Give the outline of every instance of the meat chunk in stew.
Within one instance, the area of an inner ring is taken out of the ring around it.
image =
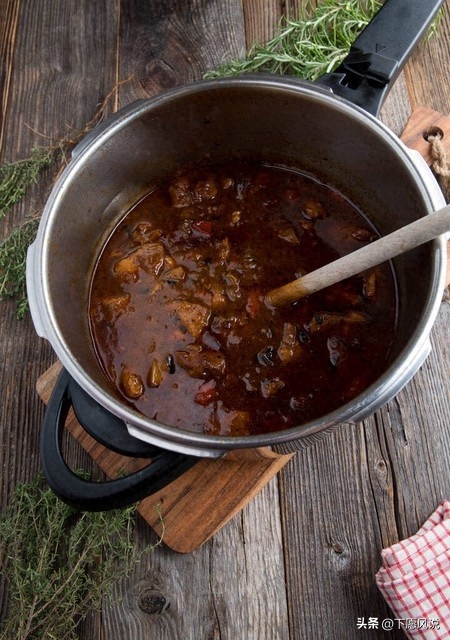
[[[121,373],[120,382],[122,388],[126,396],[131,399],[137,399],[143,394],[145,389],[143,381],[140,375],[131,370],[127,368],[124,368]]]
[[[198,338],[207,325],[210,317],[210,309],[200,304],[186,301],[178,301],[175,305],[176,314],[191,336],[195,338]]]
[[[224,354],[220,352],[205,348],[200,345],[190,344],[183,350],[179,350],[175,352],[175,357],[178,364],[186,370],[191,377],[198,378],[204,378],[212,376],[216,377],[220,377],[224,375],[226,368],[226,360]]]

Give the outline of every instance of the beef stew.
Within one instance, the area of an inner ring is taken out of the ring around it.
[[[384,370],[395,332],[397,307],[395,279],[391,264],[384,264],[281,309],[270,308],[263,300],[268,291],[288,282],[376,239],[379,235],[364,214],[340,192],[310,175],[281,167],[241,162],[186,170],[144,198],[124,216],[108,240],[95,267],[91,288],[89,314],[92,339],[104,372],[120,397],[149,417],[169,426],[215,435],[241,436],[273,432],[302,424],[338,408],[366,389]]]

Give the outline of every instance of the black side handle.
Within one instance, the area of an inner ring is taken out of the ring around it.
[[[336,94],[363,108],[376,117],[387,95],[412,52],[431,24],[444,0],[387,0],[384,4],[352,45],[349,54],[334,72],[322,76],[316,82],[326,85]]]
[[[199,458],[182,454],[169,452],[155,447],[151,463],[141,470],[121,478],[104,482],[93,482],[82,478],[69,468],[62,455],[61,444],[65,421],[71,405],[70,390],[71,377],[64,368],[59,376],[46,410],[41,431],[41,462],[44,475],[51,489],[65,502],[81,510],[88,511],[105,511],[130,505],[160,490],[185,472],[197,462]]]
[[[140,440],[130,435],[125,423],[118,417],[108,411],[78,385],[72,377],[69,382],[68,392],[73,409],[78,421],[89,434],[97,441],[109,449],[125,456],[135,457],[152,458],[162,451],[157,447]]]

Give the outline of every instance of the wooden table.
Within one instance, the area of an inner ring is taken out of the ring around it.
[[[106,604],[101,615],[92,615],[81,625],[79,639],[164,640],[222,639],[267,640],[403,638],[403,631],[382,632],[381,620],[393,617],[373,582],[383,548],[414,533],[443,498],[450,498],[450,411],[449,302],[444,291],[442,306],[432,333],[433,351],[417,375],[396,398],[361,424],[339,429],[314,446],[299,452],[275,478],[236,516],[206,544],[190,554],[178,554],[162,545],[145,557],[129,579],[117,584],[112,603]],[[192,0],[185,2],[130,0],[2,0],[0,10],[1,101],[0,151],[3,162],[28,157],[32,147],[49,143],[84,128],[111,89],[110,110],[181,83],[194,81],[225,59],[240,56],[252,42],[270,38],[283,10],[294,17],[304,0],[228,0]],[[40,469],[38,439],[44,407],[35,390],[37,379],[56,359],[48,344],[36,336],[30,317],[17,321],[13,301],[0,306],[0,477],[2,505],[18,482],[31,480]],[[426,106],[450,116],[450,4],[449,0],[438,33],[415,53],[386,102],[380,118],[400,135],[413,109]],[[41,210],[53,176],[47,174],[1,224],[2,237],[28,215]],[[140,519],[135,542],[139,548],[155,539],[155,533]],[[86,457],[75,445],[71,454],[73,463],[88,465]],[[358,621],[378,618],[379,629],[358,628]]]

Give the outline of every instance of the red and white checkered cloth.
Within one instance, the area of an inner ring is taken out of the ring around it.
[[[382,565],[376,576],[377,585],[394,614],[396,620],[402,620],[402,627],[409,638],[429,640],[450,639],[450,501],[443,501],[416,534],[382,551]]]

